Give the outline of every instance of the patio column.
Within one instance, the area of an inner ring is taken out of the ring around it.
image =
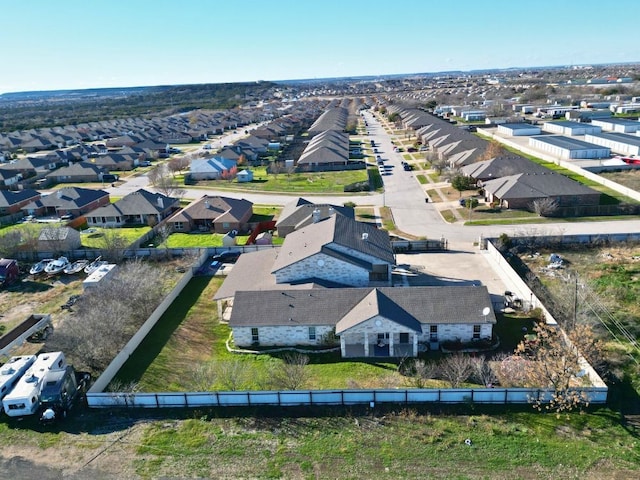
[[[367,357],[369,356],[369,346],[368,333],[366,330],[364,333],[364,356]]]
[[[341,355],[343,358],[346,357],[346,343],[345,336],[341,334],[340,339]]]
[[[394,355],[394,335],[392,332],[389,336],[389,356],[393,357]]]
[[[418,336],[415,332],[413,335],[413,357],[417,357],[418,355]]]

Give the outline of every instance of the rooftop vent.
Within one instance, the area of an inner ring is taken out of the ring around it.
[[[361,237],[363,241],[367,241],[368,240],[369,234],[365,232],[363,232]]]

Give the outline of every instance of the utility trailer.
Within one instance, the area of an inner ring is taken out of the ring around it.
[[[16,346],[22,345],[29,337],[41,333],[44,337],[52,330],[51,321],[51,316],[48,314],[32,314],[25,320],[0,338],[0,356],[8,356],[9,352]]]

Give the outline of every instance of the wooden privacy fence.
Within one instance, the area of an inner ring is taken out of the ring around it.
[[[87,393],[88,407],[97,408],[114,408],[121,407],[144,408],[171,408],[273,406],[283,407],[304,406],[338,406],[384,404],[422,404],[429,403],[452,404],[470,403],[479,404],[525,404],[540,400],[544,404],[551,400],[553,391],[541,389],[515,388],[480,388],[476,389],[403,389],[381,390],[322,390],[191,392],[137,393],[118,392],[106,393]],[[585,395],[591,404],[605,404],[607,397],[607,386],[575,389]]]

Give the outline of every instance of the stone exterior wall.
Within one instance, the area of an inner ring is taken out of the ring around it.
[[[365,339],[365,332],[367,333],[369,343],[376,343],[378,333],[388,333],[394,336],[394,344],[399,343],[399,333],[409,333],[412,335],[416,333],[412,330],[406,328],[384,317],[376,316],[369,320],[353,327],[343,333],[347,344],[363,344]]]
[[[287,283],[311,277],[315,277],[356,287],[365,287],[369,285],[369,272],[361,267],[342,261],[321,253],[318,253],[302,260],[282,269],[276,273],[276,283]],[[324,263],[321,265],[317,264],[320,260]]]
[[[288,346],[301,345],[318,346],[323,344],[323,339],[334,330],[334,326],[321,325],[315,326],[316,330],[316,340],[309,340],[309,325],[294,325],[292,326],[262,326],[258,327],[259,341],[259,346]],[[251,331],[253,327],[233,327],[233,336],[236,347],[251,347],[253,343]]]
[[[459,340],[463,342],[467,342],[473,340],[473,324],[438,324],[438,342]],[[481,326],[480,339],[491,339],[493,325],[478,323]],[[424,324],[422,328],[423,333],[419,341],[424,342],[430,342],[430,324]]]

